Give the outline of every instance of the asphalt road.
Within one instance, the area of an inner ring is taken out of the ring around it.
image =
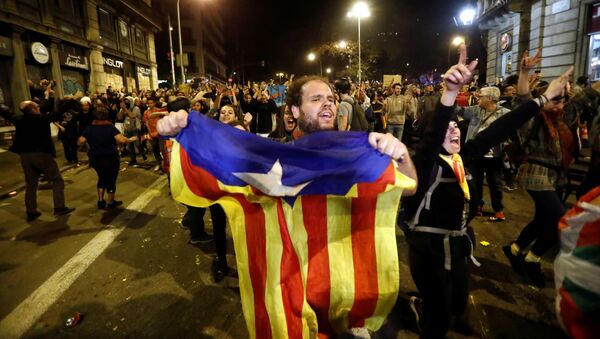
[[[53,217],[51,190],[42,190],[38,193],[40,209],[44,214],[36,222],[25,223],[23,192],[0,202],[0,286],[0,338],[17,336],[51,338],[90,337],[137,337],[160,338],[183,337],[208,338],[248,338],[242,313],[236,277],[228,277],[219,284],[213,282],[210,273],[214,244],[188,246],[189,234],[177,226],[186,208],[169,197],[166,178],[144,168],[128,168],[122,163],[123,170],[119,177],[117,195],[124,203],[121,209],[103,212],[96,210],[95,173],[85,166],[65,171],[67,204],[78,209],[70,215],[58,218]],[[552,255],[545,256],[543,264],[548,286],[541,290],[527,284],[512,271],[501,251],[501,246],[513,239],[532,214],[532,202],[521,190],[505,194],[507,223],[490,223],[481,218],[473,223],[477,236],[476,256],[483,265],[479,268],[473,268],[469,318],[475,333],[472,338],[565,338],[556,321],[554,309],[554,284],[552,278]],[[401,291],[397,306],[375,338],[417,338],[405,300],[415,291],[407,265],[407,248],[401,231],[397,236],[401,265]],[[64,322],[76,312],[80,312],[84,317],[77,326],[68,329]],[[231,266],[235,265],[233,246],[229,243],[228,260]],[[207,212],[207,231],[211,231],[210,216]],[[465,338],[452,332],[448,335],[453,338]],[[480,241],[488,241],[488,246],[480,245]]]

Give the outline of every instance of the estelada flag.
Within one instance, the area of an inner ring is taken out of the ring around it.
[[[189,116],[188,126],[180,132],[173,147],[171,163],[171,190],[174,198],[187,205],[203,207],[218,203],[224,208],[234,241],[242,306],[250,338],[308,338],[325,337],[360,327],[377,331],[396,302],[399,286],[399,270],[395,230],[397,210],[402,189],[415,187],[415,182],[398,171],[396,162],[369,146],[366,133],[342,132],[319,132],[308,135],[291,144],[282,144],[242,131],[192,112]]]

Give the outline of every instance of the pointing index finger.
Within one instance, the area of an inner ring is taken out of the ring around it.
[[[459,59],[458,64],[462,64],[465,65],[467,61],[467,53],[466,46],[464,43],[460,45],[459,50]]]

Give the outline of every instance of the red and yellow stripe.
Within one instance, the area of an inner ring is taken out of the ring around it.
[[[346,196],[299,196],[292,207],[281,199],[256,194],[252,187],[231,187],[223,184],[208,172],[191,164],[185,150],[176,143],[173,148],[171,167],[171,192],[176,200],[192,206],[205,207],[216,202],[222,205],[227,215],[234,242],[243,311],[251,338],[306,338],[327,337],[354,327],[365,327],[372,330],[378,329],[396,301],[399,285],[399,277],[395,230],[397,208],[402,189],[411,187],[416,183],[396,170],[393,161],[377,182],[355,184]],[[371,192],[382,192],[379,196]]]

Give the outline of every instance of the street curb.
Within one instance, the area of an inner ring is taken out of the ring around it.
[[[23,182],[16,185],[10,188],[7,188],[4,192],[0,193],[0,201],[10,198],[14,196],[15,195],[11,196],[11,192],[18,191],[24,191],[26,186],[27,185]],[[73,168],[76,168],[77,166],[73,164],[68,164],[58,169],[61,174],[66,171]]]

